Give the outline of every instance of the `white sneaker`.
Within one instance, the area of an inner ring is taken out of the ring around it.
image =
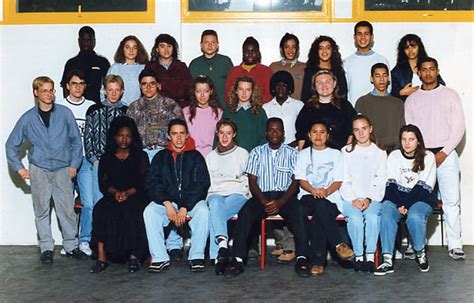
[[[88,256],[91,256],[92,252],[92,251],[89,246],[89,243],[87,242],[82,242],[81,244],[80,242],[79,249]]]
[[[60,255],[62,256],[66,256],[66,252],[64,248],[63,247],[60,251]]]
[[[395,258],[396,260],[400,260],[403,259],[403,255],[397,248],[395,251]]]
[[[455,248],[450,250],[449,251],[449,256],[455,260],[463,260],[465,259],[465,255],[464,251],[460,248]]]

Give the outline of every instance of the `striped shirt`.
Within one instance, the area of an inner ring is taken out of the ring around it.
[[[257,184],[262,192],[275,191],[286,191],[292,182],[292,178],[296,164],[297,156],[297,151],[293,148],[283,143],[275,153],[273,151],[267,143],[264,144],[256,147],[251,152],[245,170],[246,173],[257,177]]]

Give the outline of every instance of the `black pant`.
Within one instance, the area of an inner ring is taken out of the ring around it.
[[[326,261],[327,251],[327,243],[328,241],[332,248],[341,243],[344,242],[337,223],[336,218],[340,213],[335,204],[326,199],[317,199],[310,195],[306,195],[301,198],[301,203],[306,210],[306,215],[312,217],[309,227],[311,228],[309,232],[311,243],[311,259],[313,265],[324,265]]]
[[[234,256],[243,259],[247,257],[248,249],[247,240],[253,224],[268,216],[265,211],[264,205],[257,198],[250,198],[238,213],[238,221],[236,222],[234,239],[233,252]],[[307,219],[304,211],[296,197],[291,197],[287,202],[280,210],[279,214],[286,220],[288,221],[289,227],[294,235],[295,243],[295,251],[297,256],[308,256],[309,250],[308,246],[307,227]],[[264,196],[270,200],[275,200],[281,198],[285,192],[263,192]]]

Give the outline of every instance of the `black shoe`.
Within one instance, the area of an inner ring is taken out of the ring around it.
[[[182,260],[183,258],[183,253],[182,249],[173,249],[168,252],[171,261],[175,261],[178,262]]]
[[[225,277],[228,278],[233,278],[243,273],[245,268],[243,262],[238,262],[237,260],[233,259],[229,264],[225,270]]]
[[[75,248],[75,249],[69,252],[66,252],[66,256],[69,257],[71,257],[80,260],[87,260],[88,258],[88,256],[78,248]]]
[[[204,260],[202,259],[194,259],[189,261],[190,268],[192,272],[204,272],[205,266]]]
[[[94,274],[99,273],[103,271],[108,267],[108,264],[109,263],[98,260],[97,260],[94,266],[91,267],[90,272],[92,274]]]
[[[49,250],[45,250],[41,255],[40,260],[43,264],[49,264],[53,263],[53,258],[54,252]]]
[[[393,264],[391,266],[389,263],[385,262],[380,265],[376,270],[375,268],[374,275],[379,276],[383,276],[390,273],[394,273],[394,269]]]
[[[130,259],[128,263],[128,270],[131,274],[132,273],[140,271],[141,267],[140,263],[138,259]]]
[[[295,266],[295,271],[298,276],[303,278],[310,277],[311,275],[311,267],[308,262],[306,258],[297,258],[297,260]]]
[[[424,250],[420,252],[416,252],[416,260],[418,267],[419,268],[421,272],[428,272],[430,268],[429,264],[428,259]]]
[[[229,250],[230,249],[222,247],[218,250],[218,254],[217,259],[219,262],[224,261],[228,261],[230,255]]]
[[[355,272],[364,271],[364,267],[365,267],[364,261],[355,261],[354,264],[354,270]]]
[[[153,273],[158,273],[163,271],[169,269],[170,263],[169,261],[164,261],[162,262],[154,262],[150,264],[148,268],[148,272]]]
[[[219,276],[222,275],[226,274],[225,273],[226,268],[229,262],[228,263],[228,259],[227,261],[219,261],[215,263],[214,268],[215,274]]]
[[[373,261],[366,261],[365,263],[364,270],[362,271],[369,273],[374,273],[375,269],[375,265]]]

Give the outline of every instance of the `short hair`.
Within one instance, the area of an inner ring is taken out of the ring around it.
[[[206,36],[211,35],[216,37],[217,42],[218,40],[218,36],[216,31],[211,29],[207,29],[203,31],[201,35],[201,43],[205,35]]]
[[[299,40],[297,36],[293,34],[288,33],[284,33],[286,34],[281,38],[279,46],[280,48],[280,53],[283,58],[284,58],[284,51],[283,51],[285,43],[290,40],[294,40],[296,42],[297,48],[297,52],[296,59],[299,55]]]
[[[138,78],[139,82],[145,77],[153,77],[157,83],[161,83],[161,80],[159,74],[157,74],[154,70],[147,68],[143,70],[140,73]]]
[[[270,123],[280,123],[282,126],[283,131],[284,129],[284,123],[282,119],[277,117],[270,117],[272,118],[268,118],[266,122],[266,130],[269,127]]]
[[[256,47],[257,51],[257,62],[261,63],[261,55],[258,41],[252,36],[248,36],[243,43],[242,48],[243,51],[247,45],[253,45]]]
[[[275,94],[276,85],[281,82],[282,82],[286,84],[288,89],[288,94],[291,95],[294,91],[294,81],[293,77],[289,72],[282,70],[273,74],[270,80],[270,91],[273,97]]]
[[[430,57],[426,57],[419,60],[419,61],[417,65],[417,69],[420,70],[422,66],[422,64],[428,62],[432,62],[438,70],[438,61],[434,58]]]
[[[141,42],[137,37],[133,35],[129,35],[122,39],[115,53],[114,57],[114,61],[117,63],[125,63],[126,59],[125,60],[124,48],[125,44],[130,40],[133,40],[137,45],[137,56],[135,60],[137,64],[144,64],[148,63],[149,59],[148,54],[145,48]]]
[[[363,20],[365,21],[360,21],[355,24],[354,29],[354,35],[358,34],[357,33],[357,29],[360,27],[368,27],[371,35],[373,35],[373,27],[371,23],[367,21]]]
[[[89,26],[85,26],[81,27],[78,33],[78,36],[82,36],[83,35],[88,34],[92,36],[95,36],[95,32],[93,28]]]
[[[69,83],[70,80],[75,76],[81,79],[81,80],[85,80],[85,73],[82,71],[78,69],[75,69],[68,72],[65,77],[65,83]]]
[[[123,91],[124,89],[124,82],[121,76],[112,74],[111,74],[104,76],[103,86],[105,90],[107,86],[107,85],[111,83],[118,83]]]
[[[168,126],[167,132],[169,136],[170,134],[171,128],[176,125],[180,125],[185,127],[186,131],[186,133],[189,133],[188,127],[186,121],[182,119],[177,118],[169,121]]]
[[[236,124],[232,120],[225,118],[221,120],[216,124],[216,133],[219,131],[220,127],[225,126],[230,126],[235,134],[237,134],[238,128]]]
[[[46,83],[51,83],[54,87],[54,81],[50,78],[46,76],[40,76],[38,77],[37,77],[33,80],[32,85],[33,90],[37,90],[40,87]]]
[[[178,44],[175,38],[172,36],[168,34],[162,34],[164,33],[160,34],[156,37],[154,45],[151,52],[151,62],[159,60],[159,54],[156,50],[156,49],[160,43],[165,43],[169,44],[173,46],[173,50],[172,55],[173,59],[177,59],[178,57]]]
[[[376,69],[379,68],[384,68],[386,71],[388,75],[389,73],[390,72],[388,66],[384,63],[380,62],[378,63],[377,63],[373,65],[372,64],[371,71],[371,76],[373,76],[375,72]]]

